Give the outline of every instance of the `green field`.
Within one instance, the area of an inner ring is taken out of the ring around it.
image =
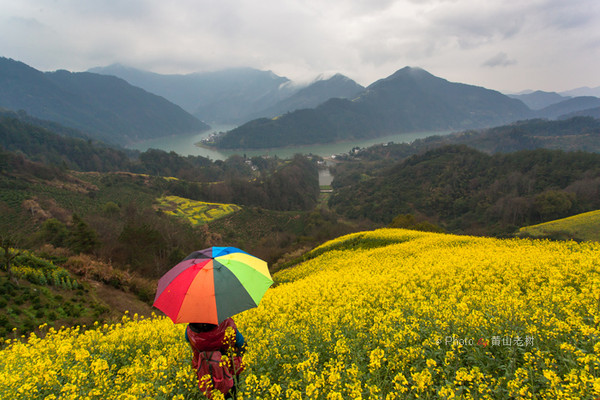
[[[523,236],[558,239],[571,239],[579,241],[600,241],[600,210],[588,212],[565,218],[544,223],[520,228],[518,235]]]

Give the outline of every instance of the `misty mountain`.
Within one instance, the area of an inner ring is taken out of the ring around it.
[[[585,116],[561,120],[534,119],[522,120],[506,125],[489,128],[429,136],[421,139],[417,139],[410,143],[388,143],[371,146],[358,151],[339,156],[338,160],[366,161],[361,171],[365,172],[373,166],[372,162],[391,163],[433,149],[451,145],[463,145],[489,154],[518,152],[525,150],[546,149],[568,151],[580,151],[600,153],[600,120]]]
[[[386,78],[373,83],[357,99],[331,99],[315,108],[295,111],[274,119],[263,118],[251,121],[217,138],[214,145],[223,148],[262,148],[267,144],[271,147],[333,142],[355,138],[366,138],[406,132],[461,130],[494,126],[530,117],[531,111],[524,103],[495,91],[475,86],[452,82],[436,77],[422,69],[406,67]]]
[[[72,129],[62,127],[56,123],[49,123],[39,120],[42,125],[37,124],[35,119],[19,113],[0,111],[0,158],[8,152],[12,152],[26,157],[32,161],[41,162],[47,165],[66,167],[70,169],[85,171],[117,171],[130,169],[131,161],[129,156],[135,154],[134,151],[117,149],[100,142],[95,142],[88,138],[80,137]],[[5,167],[0,161],[0,167]]]
[[[287,98],[279,102],[273,106],[256,114],[252,119],[263,117],[274,117],[282,114],[300,109],[313,108],[332,98],[336,98],[353,99],[363,92],[365,88],[357,83],[353,80],[341,74],[336,74],[330,78],[317,80],[306,87],[302,88]]]
[[[418,140],[413,143],[414,153],[425,148],[440,147],[444,145],[465,145],[490,154],[500,152],[507,153],[525,150],[533,150],[541,148],[568,151],[583,151],[600,153],[600,120],[585,116],[558,120],[534,119],[520,121],[507,125],[478,130],[472,130]]]
[[[559,119],[569,119],[571,118],[580,116],[581,117],[591,117],[600,120],[600,107],[594,107],[596,108],[592,108],[573,112],[563,115],[560,116]]]
[[[0,58],[0,107],[15,111],[23,110],[33,117],[56,122],[71,128],[80,130],[94,138],[113,143],[124,144],[151,138],[205,130],[209,127],[179,107],[161,97],[134,86],[119,78],[86,72],[82,73],[73,73],[62,70],[44,73],[12,59]]]
[[[569,96],[564,96],[554,92],[535,91],[530,93],[522,94],[512,94],[507,96],[520,100],[527,105],[530,109],[535,110],[539,110],[549,106],[560,102],[566,100],[570,98]]]
[[[585,96],[589,96],[600,97],[600,86],[592,88],[588,87],[582,87],[562,92],[560,92],[560,95],[574,97]]]
[[[536,112],[536,116],[541,118],[556,119],[565,116],[565,117],[574,113],[598,107],[600,107],[600,98],[589,96],[580,96],[565,100],[559,103],[548,106]]]
[[[291,95],[297,90],[287,78],[278,76],[270,71],[262,71],[251,68],[234,68],[211,72],[203,72],[179,75],[164,75],[115,64],[110,66],[93,68],[90,72],[119,77],[134,85],[161,96],[178,105],[201,120],[211,124],[236,124],[251,119],[250,115],[255,115],[260,111],[265,110]]]
[[[39,127],[58,135],[65,137],[76,138],[91,141],[93,138],[79,130],[67,127],[56,122],[41,119],[33,117],[23,110],[16,111],[0,108],[0,118],[9,118],[16,119],[23,123]]]

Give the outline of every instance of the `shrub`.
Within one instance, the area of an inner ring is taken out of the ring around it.
[[[149,304],[151,304],[154,299],[155,293],[155,285],[143,279],[139,278],[132,278],[130,285],[130,290],[141,300]]]

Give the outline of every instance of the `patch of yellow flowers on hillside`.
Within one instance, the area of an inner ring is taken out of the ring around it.
[[[323,246],[328,250],[296,267],[275,274],[276,285],[267,292],[259,307],[235,317],[249,347],[245,357],[247,369],[243,374],[239,399],[596,399],[600,394],[600,243],[504,240],[386,229],[342,237]],[[139,398],[182,399],[201,398],[190,365],[191,354],[183,338],[183,327],[162,318],[134,320],[85,331],[74,329],[51,332],[43,340],[33,336],[24,342],[12,341],[0,353],[0,397],[19,399],[70,398]]]
[[[161,210],[166,214],[183,218],[193,225],[204,224],[216,219],[224,217],[241,209],[241,207],[235,204],[213,203],[198,201],[175,196],[164,196],[156,200],[158,204],[157,208]]]
[[[589,240],[600,241],[600,210],[597,210],[579,214],[564,218],[535,225],[523,227],[519,229],[520,235],[528,235],[531,237],[547,237],[548,235],[559,234],[566,231],[571,237],[576,237],[585,240]]]

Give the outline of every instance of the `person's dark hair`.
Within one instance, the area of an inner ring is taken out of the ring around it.
[[[208,332],[216,328],[217,326],[218,325],[207,323],[190,323],[189,325],[191,330],[194,332],[198,333],[203,332]]]

